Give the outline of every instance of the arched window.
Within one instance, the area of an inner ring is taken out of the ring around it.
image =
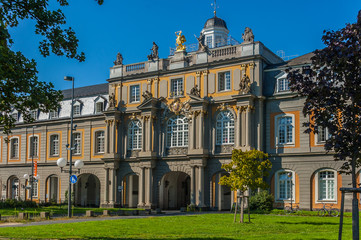
[[[167,131],[167,146],[170,147],[183,147],[188,146],[188,119],[182,115],[179,115],[168,120]]]
[[[294,142],[294,118],[292,114],[292,116],[286,115],[282,115],[278,117],[276,122],[277,124],[277,144],[285,145],[286,144],[293,144]]]
[[[336,174],[338,173],[332,170],[323,170],[319,172],[318,173],[318,178],[317,176],[318,184],[318,200],[324,201],[331,200],[336,200],[336,185],[337,187],[336,180]]]
[[[234,115],[229,111],[223,111],[218,114],[216,122],[216,141],[217,145],[228,144],[234,144]]]
[[[140,121],[138,120],[134,120],[129,123],[128,134],[128,140],[129,140],[128,144],[128,148],[131,150],[141,149],[142,145],[142,126]]]
[[[95,153],[97,154],[106,152],[105,151],[105,136],[104,131],[97,131],[95,134]]]

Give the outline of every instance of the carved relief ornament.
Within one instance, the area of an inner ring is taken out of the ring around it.
[[[168,105],[168,107],[170,110],[171,111],[177,115],[186,113],[190,111],[191,107],[189,103],[190,100],[186,101],[187,102],[182,103],[179,98],[175,99]]]

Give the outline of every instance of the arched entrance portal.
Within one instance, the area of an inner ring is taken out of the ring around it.
[[[76,206],[93,207],[99,207],[100,205],[100,182],[97,176],[96,176],[92,174],[81,174],[79,177],[74,189],[75,191],[75,199],[74,201]]]
[[[126,175],[123,179],[123,184],[122,201],[122,205],[125,207],[129,207],[133,208],[137,207],[138,202],[139,190],[138,192],[139,186],[139,176],[134,174],[128,174],[130,175]]]
[[[19,199],[19,194],[20,196],[19,190],[20,192],[19,183],[19,178],[18,178],[15,176],[11,176],[8,180],[8,188],[7,186],[8,191],[7,194],[9,199]]]
[[[57,175],[52,175],[48,177],[46,181],[46,202],[59,203],[60,203],[59,196],[59,179]]]
[[[212,188],[212,202],[211,207],[220,211],[223,210],[228,210],[231,208],[232,204],[231,195],[231,191],[230,187],[223,185],[219,185],[219,181],[222,176],[226,175],[226,173],[221,172],[223,173],[217,173],[212,176],[211,186]]]
[[[160,185],[160,205],[162,209],[180,209],[181,207],[185,207],[190,204],[190,176],[183,172],[170,172],[165,174],[162,179]]]

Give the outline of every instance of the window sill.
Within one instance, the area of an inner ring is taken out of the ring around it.
[[[231,92],[231,89],[226,89],[228,90],[223,90],[217,91],[218,93]]]
[[[322,203],[320,204],[325,203],[331,203],[336,204],[337,202],[337,200],[317,200],[316,203]]]
[[[129,101],[129,104],[133,104],[140,103],[140,101]]]
[[[184,98],[186,96],[183,95],[178,95],[174,96],[169,96],[169,99]]]
[[[295,147],[295,143],[286,143],[284,144],[277,144],[276,147],[277,148],[294,147]]]

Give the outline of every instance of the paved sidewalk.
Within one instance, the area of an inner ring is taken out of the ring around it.
[[[33,226],[46,225],[55,224],[74,223],[78,222],[99,221],[111,220],[126,219],[148,218],[151,217],[165,217],[169,216],[188,215],[210,214],[215,213],[222,213],[220,212],[190,212],[168,211],[164,211],[164,213],[162,214],[154,214],[142,216],[120,216],[98,217],[83,217],[79,218],[77,217],[69,219],[58,219],[58,221],[55,217],[53,220],[48,220],[36,222],[21,223],[13,222],[15,223],[9,222],[8,222],[0,224],[0,228],[9,227],[22,227]]]

